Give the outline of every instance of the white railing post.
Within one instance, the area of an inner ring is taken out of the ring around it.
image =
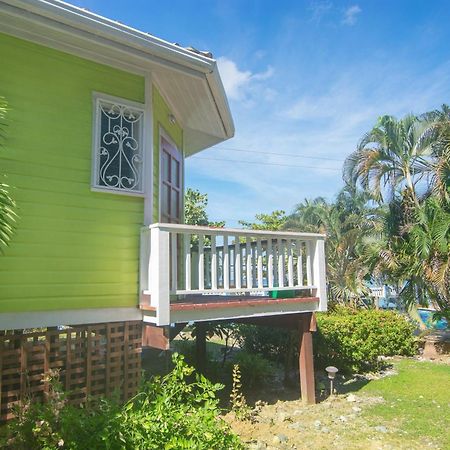
[[[316,287],[317,294],[316,294],[319,299],[319,311],[327,311],[327,301],[326,278],[325,250],[324,243],[324,239],[316,239],[310,247],[311,249],[312,268],[313,274],[313,282]]]
[[[152,275],[150,288],[151,302],[151,306],[156,307],[156,324],[161,326],[170,324],[170,236],[170,232],[166,231],[162,231],[158,228],[151,228],[151,243],[150,256],[149,271]]]

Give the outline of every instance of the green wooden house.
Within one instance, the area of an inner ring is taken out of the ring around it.
[[[0,152],[0,170],[5,176],[17,205],[17,231],[0,261],[0,330],[10,330],[137,321],[145,328],[220,319],[262,320],[311,317],[312,312],[326,309],[324,237],[316,234],[220,229],[183,225],[184,159],[234,136],[234,125],[216,62],[211,54],[176,45],[63,2],[52,0],[0,0],[0,94],[9,104],[6,148]]]

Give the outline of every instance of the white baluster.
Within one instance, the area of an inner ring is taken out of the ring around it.
[[[247,236],[246,239],[246,273],[247,281],[246,285],[247,289],[251,289],[253,286],[252,265],[252,259],[251,242],[251,238]]]
[[[268,286],[269,288],[273,288],[274,284],[274,258],[272,244],[272,239],[270,236],[267,240],[266,252],[267,258],[267,266]]]
[[[284,287],[284,275],[285,271],[284,262],[284,246],[283,239],[279,238],[278,241],[278,286],[280,287]]]
[[[224,289],[227,290],[229,289],[230,276],[229,255],[228,240],[228,236],[224,234],[223,239],[223,279]]]
[[[297,248],[297,285],[299,286],[303,286],[303,264],[302,249],[301,242],[297,240],[297,244],[296,242]]]
[[[259,289],[263,289],[263,259],[262,250],[261,239],[257,237],[257,284]]]
[[[294,264],[293,247],[294,243],[291,239],[287,241],[288,249],[288,286],[293,288],[294,284]]]
[[[216,240],[216,236],[212,234],[211,239],[211,287],[213,290],[217,290],[217,261]]]
[[[192,290],[191,289],[191,234],[185,234],[184,237],[185,269],[185,289],[188,291]]]
[[[210,289],[211,287],[211,249],[206,248],[205,251],[205,284],[206,288]]]
[[[198,270],[198,278],[199,290],[204,290],[204,236],[203,234],[199,234],[199,241],[198,245],[199,249]]]
[[[307,282],[307,286],[312,286],[313,284],[312,268],[312,264],[311,255],[312,255],[314,242],[312,241],[307,241],[305,246],[307,254],[306,255],[306,262]]]
[[[178,239],[178,235],[175,231],[170,234],[170,247],[171,255],[170,259],[171,271],[171,291],[173,294],[176,292],[178,283],[178,259],[177,255],[178,251],[178,244],[177,246]]]
[[[235,249],[234,247],[235,257],[234,265],[235,271],[234,273],[235,277],[235,285],[236,289],[241,289],[241,256],[240,243],[239,236],[235,236]]]

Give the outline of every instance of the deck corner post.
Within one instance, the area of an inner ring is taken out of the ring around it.
[[[303,313],[300,319],[299,329],[300,333],[299,354],[299,370],[300,378],[301,398],[304,404],[316,404],[315,391],[314,364],[313,357],[313,349],[312,332],[315,331],[315,318],[313,313]]]
[[[206,335],[207,330],[206,323],[202,322],[198,322],[195,324],[195,328],[196,336],[195,334],[196,344],[196,363],[197,369],[200,373],[204,373],[205,369],[206,361]]]
[[[161,326],[170,325],[170,254],[169,250],[170,246],[170,233],[156,227],[151,229],[151,237],[150,260],[149,270],[152,275],[150,288],[151,296],[151,305],[156,308],[156,325]]]
[[[325,249],[325,244],[324,239],[316,239],[315,245],[312,246],[312,258],[313,280],[317,290],[317,297],[319,297],[319,311],[327,311],[327,300],[326,277]]]

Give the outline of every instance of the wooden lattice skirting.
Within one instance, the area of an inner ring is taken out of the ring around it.
[[[69,401],[74,404],[81,404],[87,399],[114,394],[125,400],[135,394],[140,383],[141,373],[141,361],[142,321],[130,321],[76,326],[37,330],[16,330],[0,331],[0,420],[7,420],[12,418],[12,406],[30,397],[41,402],[49,388],[48,375],[54,371],[59,371],[59,379],[68,395]]]

